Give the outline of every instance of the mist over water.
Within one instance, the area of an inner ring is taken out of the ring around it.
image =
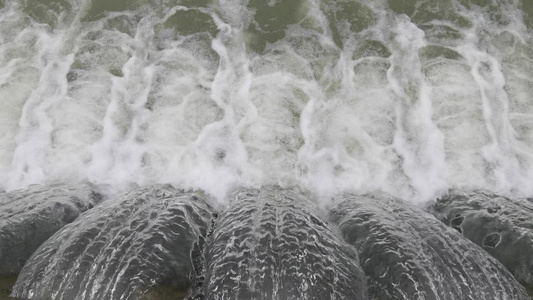
[[[463,0],[387,1],[293,0],[289,1],[95,0],[0,0],[0,189],[11,190],[37,183],[89,181],[122,190],[134,185],[169,183],[184,188],[202,189],[221,200],[231,187],[267,185],[298,186],[324,198],[342,191],[383,191],[419,203],[433,199],[450,189],[481,189],[514,196],[533,196],[533,6],[526,0]]]

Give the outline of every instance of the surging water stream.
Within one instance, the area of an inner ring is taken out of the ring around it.
[[[4,0],[0,5],[0,189],[12,190],[36,183],[85,181],[109,185],[118,190],[153,183],[170,183],[181,187],[202,189],[221,199],[232,186],[295,185],[324,196],[347,190],[366,191],[380,190],[417,202],[428,201],[450,189],[481,189],[517,196],[533,195],[533,67],[533,7],[527,0],[323,1],[308,0],[288,1],[91,0]]]

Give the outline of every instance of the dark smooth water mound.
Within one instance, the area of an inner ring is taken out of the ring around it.
[[[529,199],[512,199],[489,193],[474,192],[470,193],[451,193],[438,200],[429,210],[444,223],[452,227],[469,239],[487,251],[509,269],[518,280],[528,285],[533,285],[533,201]]]
[[[23,190],[18,190],[0,194],[0,275],[18,274],[28,259],[36,249],[52,235],[67,224],[72,222],[83,212],[95,206],[102,201],[103,197],[94,187],[88,184],[80,184],[78,185],[65,185],[31,186]]]
[[[199,282],[199,288],[194,299],[322,299],[367,299],[367,290],[364,275],[359,265],[355,250],[344,243],[321,219],[311,202],[293,191],[270,187],[266,187],[259,190],[241,190],[226,210],[222,212],[211,235],[207,240],[204,265],[205,282]]]
[[[25,299],[53,300],[112,299],[139,299],[152,286],[160,284],[169,284],[178,288],[187,288],[193,275],[191,254],[200,236],[205,235],[211,223],[212,210],[205,199],[194,193],[185,193],[168,186],[156,186],[136,190],[119,199],[107,201],[84,214],[74,222],[66,226],[42,245],[28,261],[18,278],[13,291],[13,296]]]
[[[388,299],[423,300],[438,299],[455,300],[474,299],[485,300],[489,299],[500,300],[529,299],[524,289],[502,265],[482,249],[436,219],[430,214],[419,209],[404,201],[381,195],[365,195],[361,196],[346,194],[336,198],[336,204],[331,212],[331,220],[338,224],[346,241],[355,246],[359,252],[359,257],[368,280],[371,299]]]

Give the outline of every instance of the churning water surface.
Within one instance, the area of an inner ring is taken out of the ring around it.
[[[37,183],[87,181],[120,189],[153,183],[168,183],[185,188],[202,189],[221,200],[232,186],[295,185],[323,197],[342,191],[384,191],[419,203],[432,199],[451,189],[481,189],[517,196],[533,196],[533,2],[526,0],[282,0],[0,0],[0,189],[11,190]]]

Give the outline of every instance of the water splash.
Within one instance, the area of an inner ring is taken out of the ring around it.
[[[531,196],[533,175],[531,82],[533,54],[529,6],[523,1],[491,1],[487,4],[466,0],[394,2],[381,0],[368,3],[349,1],[223,1],[134,1],[68,1],[43,3],[26,2],[6,1],[0,12],[0,94],[3,100],[0,112],[0,188],[10,190],[36,183],[88,180],[97,184],[109,184],[120,190],[136,184],[166,183],[204,190],[222,200],[233,186],[296,185],[325,198],[343,191],[383,191],[417,202],[428,201],[451,188],[487,190],[515,196]]]

